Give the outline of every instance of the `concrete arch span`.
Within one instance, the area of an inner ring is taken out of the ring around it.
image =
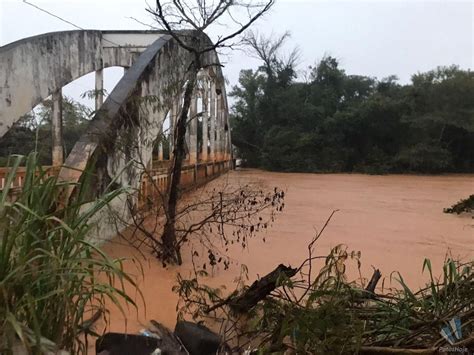
[[[113,66],[130,67],[135,57],[163,34],[157,32],[115,31],[79,30],[76,31],[53,32],[24,39],[11,43],[0,48],[0,137],[4,135],[17,119],[30,111],[37,105],[69,83],[89,73]]]
[[[99,71],[108,66],[125,66],[129,68],[94,116],[85,133],[76,144],[62,166],[59,174],[62,180],[79,181],[85,168],[89,166],[94,173],[93,193],[99,195],[114,177],[117,185],[129,187],[138,192],[116,200],[98,225],[96,235],[108,238],[116,233],[117,219],[110,217],[110,213],[120,216],[121,222],[131,219],[130,201],[133,206],[139,205],[140,198],[150,193],[146,183],[151,178],[160,182],[162,188],[166,186],[167,172],[150,170],[154,142],[162,129],[165,118],[169,115],[171,123],[169,144],[174,145],[174,127],[178,115],[189,67],[193,57],[170,36],[158,31],[147,32],[133,31],[71,31],[43,35],[15,42],[0,49],[0,62],[5,69],[0,72],[2,87],[0,94],[0,134],[4,133],[12,123],[48,96],[60,90],[63,85],[89,72]],[[217,53],[209,50],[203,58],[199,87],[195,88],[189,115],[187,138],[188,151],[185,184],[222,172],[230,166],[231,144],[225,83]],[[184,32],[179,35],[185,40],[198,41],[207,45],[212,44],[207,36],[199,36],[190,32]],[[198,144],[198,116],[201,121],[202,137],[201,148]],[[198,98],[205,101],[198,113]]]

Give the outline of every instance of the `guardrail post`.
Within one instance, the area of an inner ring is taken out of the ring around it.
[[[163,161],[164,160],[163,157],[163,144],[161,141],[158,145],[158,159],[159,161]]]

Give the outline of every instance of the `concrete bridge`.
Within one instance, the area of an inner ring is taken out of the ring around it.
[[[134,207],[141,206],[146,200],[155,199],[154,186],[164,191],[168,183],[168,167],[173,154],[175,123],[181,107],[186,72],[192,59],[190,53],[180,47],[172,37],[160,31],[111,31],[82,30],[50,33],[23,39],[0,47],[0,137],[4,135],[21,116],[26,114],[50,96],[53,102],[51,129],[53,171],[57,172],[62,180],[79,182],[85,168],[89,166],[94,173],[93,181],[94,193],[98,195],[113,181],[116,186],[127,186],[138,192],[116,200],[108,213],[118,214],[120,220],[127,221],[131,217],[130,201]],[[204,59],[190,109],[186,141],[187,157],[181,181],[182,187],[204,182],[231,167],[231,142],[225,85],[216,51],[208,51]],[[75,145],[69,155],[65,157],[62,133],[62,87],[91,72],[95,72],[95,113],[85,133]],[[103,82],[104,69],[113,66],[125,67],[124,75],[104,102]],[[112,222],[110,216],[102,215],[96,233],[105,238],[115,235],[117,226],[116,219]],[[5,185],[5,171],[0,172],[0,189]],[[22,188],[21,172],[13,185]],[[163,147],[163,135],[168,137],[169,147]],[[199,40],[210,43],[210,38],[202,36]],[[190,35],[183,31],[182,37]]]

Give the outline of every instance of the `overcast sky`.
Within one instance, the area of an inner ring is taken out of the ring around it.
[[[303,70],[327,54],[337,57],[348,74],[360,74],[382,78],[393,74],[399,76],[401,83],[407,83],[413,73],[430,70],[440,65],[456,64],[465,69],[474,68],[474,1],[424,1],[420,0],[398,1],[367,1],[277,0],[277,4],[267,16],[258,23],[257,29],[266,34],[290,31],[293,38],[287,44],[287,51],[294,46],[300,47],[301,55],[299,69]],[[27,0],[85,29],[119,30],[149,29],[128,17],[134,17],[145,23],[153,22],[145,11],[146,3],[142,0]],[[0,0],[0,46],[19,39],[48,32],[75,29],[74,27],[28,5],[21,0]],[[224,72],[231,85],[237,84],[240,69],[256,68],[259,63],[239,50],[224,58],[227,62]],[[90,76],[68,86],[64,93],[77,98],[80,92],[92,89],[93,82]],[[109,91],[121,75],[121,70],[109,69],[106,73],[106,86]]]

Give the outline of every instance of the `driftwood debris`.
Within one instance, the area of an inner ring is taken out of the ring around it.
[[[290,278],[296,275],[298,269],[280,264],[271,272],[260,279],[255,281],[252,285],[241,294],[231,299],[229,299],[227,303],[231,309],[239,313],[243,313],[248,311],[258,304],[257,303],[266,298],[274,289],[278,287],[278,280],[283,276],[287,278]]]
[[[375,269],[371,278],[366,288],[364,289],[368,292],[373,295],[375,294],[375,290],[376,286],[382,275],[379,269]]]
[[[471,195],[467,198],[459,201],[450,207],[443,209],[444,213],[454,213],[458,214],[465,213],[474,212],[474,194],[472,195]]]

